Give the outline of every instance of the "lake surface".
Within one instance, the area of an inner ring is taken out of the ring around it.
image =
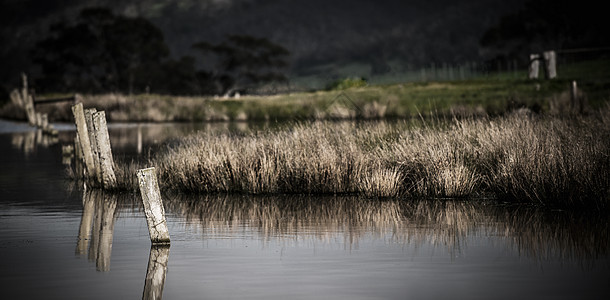
[[[512,205],[480,200],[462,201],[442,201],[370,200],[351,197],[316,197],[291,195],[274,197],[211,195],[206,196],[163,194],[172,247],[152,247],[139,194],[106,195],[66,179],[60,146],[73,142],[74,132],[70,125],[56,126],[62,129],[58,138],[50,139],[20,124],[0,121],[0,288],[4,299],[210,299],[574,299],[610,299],[610,228],[608,213],[555,211],[528,205]],[[197,130],[248,131],[248,124],[213,124],[203,125],[110,125],[111,141],[115,157],[136,158],[150,152],[167,140]]]

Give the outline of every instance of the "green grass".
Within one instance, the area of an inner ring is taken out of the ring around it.
[[[423,116],[455,115],[460,116],[483,115],[502,115],[515,109],[525,107],[537,112],[553,112],[558,107],[569,103],[569,88],[572,80],[576,80],[586,102],[588,112],[601,108],[610,100],[610,60],[559,66],[559,78],[552,80],[536,80],[514,79],[514,73],[501,73],[476,79],[460,81],[420,82],[363,86],[361,81],[347,80],[337,82],[337,89],[312,92],[302,92],[269,96],[243,96],[238,99],[225,99],[214,97],[185,97],[162,95],[84,95],[83,100],[85,107],[95,107],[99,110],[105,110],[109,121],[133,122],[214,121],[275,120],[279,121],[309,119],[360,119],[383,118],[409,118]],[[38,106],[42,113],[47,113],[51,121],[64,121],[71,122],[72,118],[68,104]],[[0,117],[19,119],[25,117],[9,102],[0,109]]]

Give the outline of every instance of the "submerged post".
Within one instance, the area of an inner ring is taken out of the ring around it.
[[[92,150],[88,132],[82,102],[72,106],[72,111],[74,116],[78,138],[85,163],[86,168],[87,172],[87,176],[94,176],[95,172],[95,164],[91,148]]]
[[[99,158],[99,163],[101,171],[101,176],[104,189],[114,188],[116,185],[116,177],[114,171],[114,165],[108,131],[106,121],[104,110],[93,114],[93,123],[95,130],[95,136]]]
[[[91,146],[91,149],[94,162],[94,168],[92,176],[95,178],[98,183],[102,183],[101,165],[100,164],[99,154],[96,136],[96,130],[94,126],[93,118],[93,114],[98,111],[94,108],[84,109],[84,114]]]
[[[150,238],[153,244],[169,244],[170,242],[169,234],[163,205],[159,189],[154,167],[150,168],[137,170],[137,176],[145,211]]]

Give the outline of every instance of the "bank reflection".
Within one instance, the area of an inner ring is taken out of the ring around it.
[[[520,205],[502,205],[492,201],[444,201],[440,200],[422,201],[388,200],[383,201],[362,199],[355,197],[319,197],[297,196],[265,197],[237,196],[195,196],[174,195],[164,198],[167,212],[185,218],[185,231],[194,226],[204,233],[204,238],[218,236],[224,237],[240,235],[244,230],[254,232],[264,243],[276,238],[283,241],[300,240],[340,243],[347,249],[357,248],[361,239],[381,239],[385,242],[440,248],[454,254],[460,254],[473,239],[502,239],[519,255],[539,260],[573,261],[585,264],[610,254],[610,229],[607,212],[550,211],[546,208]]]

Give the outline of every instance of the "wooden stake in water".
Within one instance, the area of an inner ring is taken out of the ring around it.
[[[114,188],[116,185],[116,177],[114,171],[114,165],[109,137],[104,110],[93,114],[93,122],[95,130],[95,134],[101,172],[102,181],[104,189]]]
[[[78,138],[85,163],[86,168],[87,172],[87,176],[94,176],[95,172],[95,164],[93,156],[92,151],[89,135],[86,123],[82,102],[72,106],[72,111],[74,116]]]
[[[89,137],[91,145],[91,149],[95,167],[93,171],[92,177],[96,180],[97,183],[102,183],[101,165],[100,163],[98,146],[97,144],[96,131],[93,120],[93,115],[98,111],[94,108],[87,108],[89,109],[84,109],[84,113]]]
[[[137,176],[146,215],[150,238],[153,244],[169,244],[170,242],[169,234],[163,205],[159,189],[154,167],[150,168],[137,170]]]

